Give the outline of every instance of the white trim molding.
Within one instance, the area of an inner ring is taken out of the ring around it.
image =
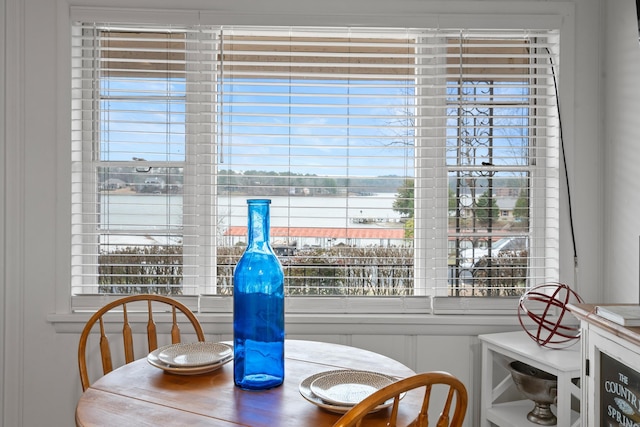
[[[3,174],[2,179],[2,239],[0,269],[3,273],[0,291],[0,301],[2,308],[0,335],[0,359],[2,371],[2,398],[0,426],[19,426],[23,425],[24,397],[24,321],[23,317],[24,295],[23,276],[25,260],[24,217],[25,208],[24,203],[25,196],[24,181],[25,159],[24,128],[25,118],[24,81],[25,57],[24,36],[25,30],[25,2],[18,0],[0,0],[0,8],[2,12],[2,31],[0,52],[2,59],[2,100],[0,129],[4,129],[1,137],[4,150],[1,157]]]

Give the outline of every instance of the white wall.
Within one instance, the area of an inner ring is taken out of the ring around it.
[[[4,286],[5,282],[5,243],[6,239],[5,230],[5,199],[6,177],[4,173],[0,173],[0,225],[0,242],[3,242],[0,246],[0,307],[5,308]],[[0,129],[5,129],[5,101],[6,97],[5,92],[5,61],[6,57],[5,50],[5,42],[6,38],[5,31],[7,28],[5,24],[6,8],[5,0],[0,0],[0,21],[2,30],[0,30]],[[5,316],[0,314],[0,379],[3,379],[0,385],[4,385],[3,368],[4,364],[5,320]],[[0,164],[4,171],[5,159],[5,139],[4,132],[0,130]],[[4,387],[0,387],[0,412],[4,413]],[[3,425],[1,419],[0,425]]]
[[[57,58],[65,58],[57,38],[66,36],[67,0],[0,0],[2,35],[2,97],[2,177],[0,183],[2,232],[0,300],[1,426],[69,426],[74,424],[74,408],[80,393],[76,357],[77,340],[82,318],[54,324],[48,320],[55,313],[62,317],[69,305],[67,294],[56,293],[56,282],[68,277],[68,261],[58,242],[65,239],[68,225],[66,183],[53,180],[69,163],[70,154],[65,149],[67,104],[61,95],[69,86],[65,75],[58,75]],[[449,13],[489,12],[498,19],[505,9],[520,8],[525,14],[555,4],[568,6],[566,19],[576,26],[563,35],[562,49],[569,49],[571,60],[560,65],[561,102],[578,256],[578,270],[574,268],[567,204],[562,204],[561,280],[577,288],[586,301],[638,301],[638,240],[640,224],[634,220],[640,210],[637,139],[639,135],[633,111],[638,111],[640,46],[631,39],[636,33],[634,0],[576,0],[564,2],[524,0],[497,1],[363,0],[296,0],[255,1],[245,0],[84,0],[82,5],[180,7],[192,9],[214,8],[241,22],[254,12],[279,20],[278,10],[293,10],[300,24],[316,24],[323,16],[332,15],[336,24],[349,24],[353,16],[361,15],[358,3],[378,22],[414,10]],[[472,406],[467,426],[477,425],[480,362],[476,334],[520,328],[516,319],[492,317],[471,319],[452,316],[425,319],[315,318],[300,316],[289,318],[288,331],[290,337],[333,341],[365,347],[401,360],[416,370],[445,369],[461,376],[471,391]],[[228,336],[230,324],[213,316],[202,316],[210,340]],[[408,25],[421,25],[417,13]]]
[[[606,280],[603,284],[603,298],[612,302],[638,302],[640,227],[640,182],[638,171],[640,164],[640,44],[638,40],[635,5],[632,1],[617,2],[608,0],[603,15],[607,30],[604,42],[604,85],[602,89],[607,95],[602,105],[606,126],[602,142],[605,155],[605,177],[604,181],[605,195],[603,202],[606,207],[604,224],[605,248],[605,274]]]

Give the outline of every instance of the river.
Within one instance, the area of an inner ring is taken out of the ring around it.
[[[401,216],[392,207],[396,194],[382,193],[369,196],[332,197],[276,196],[271,197],[271,227],[356,227],[361,228],[378,227],[381,222],[399,222]],[[172,228],[182,229],[183,214],[182,195],[121,194],[103,193],[101,197],[101,225],[113,230],[143,229],[148,230],[165,230],[168,218]],[[247,222],[247,212],[246,201],[249,196],[219,196],[218,213],[220,226],[245,226]]]

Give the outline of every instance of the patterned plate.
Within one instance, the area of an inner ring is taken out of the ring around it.
[[[161,361],[158,356],[161,352],[168,348],[172,347],[172,345],[168,345],[157,349],[147,355],[147,361],[153,366],[163,370],[169,373],[181,375],[198,375],[214,371],[220,368],[227,363],[233,360],[233,353],[230,354],[216,363],[208,365],[192,367],[183,367],[167,364]]]
[[[172,345],[164,348],[158,355],[158,359],[168,365],[179,367],[200,367],[215,364],[229,356],[232,352],[232,348],[225,344],[213,342],[195,342],[193,343],[184,343]]]
[[[345,406],[350,406],[354,405],[379,389],[384,387],[394,382],[394,380],[377,373],[365,371],[359,371],[343,370],[345,371],[329,373],[319,377],[311,383],[310,388],[313,393],[325,401],[333,404]]]
[[[341,370],[321,372],[310,376],[299,383],[299,392],[306,400],[313,404],[330,412],[341,414],[346,413],[352,406],[337,405],[326,402],[311,391],[310,386],[315,380],[325,375],[344,372],[345,370]],[[393,399],[391,399],[373,409],[370,413],[372,413],[388,407],[393,404]],[[397,377],[385,376],[392,381],[397,381]]]

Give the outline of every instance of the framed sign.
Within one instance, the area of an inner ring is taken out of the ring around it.
[[[621,426],[640,427],[640,373],[605,353],[600,352],[600,426],[607,427],[617,427]]]

